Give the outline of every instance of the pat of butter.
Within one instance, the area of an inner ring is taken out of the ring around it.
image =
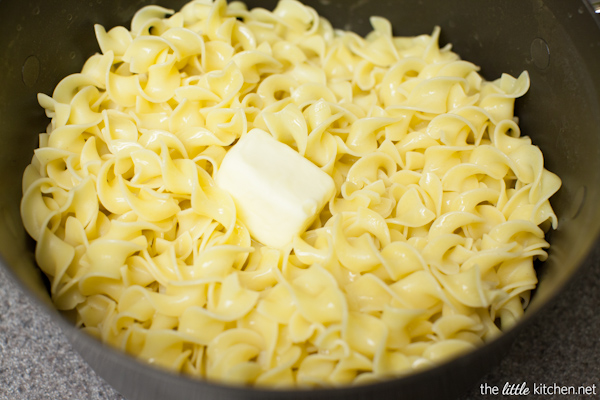
[[[290,147],[276,140],[268,133],[259,129],[252,129],[237,142],[226,154],[215,177],[216,184],[231,194],[235,203],[238,217],[248,229],[254,239],[268,246],[280,248],[291,242],[294,236],[302,233],[314,220],[335,192],[335,184],[330,176]]]

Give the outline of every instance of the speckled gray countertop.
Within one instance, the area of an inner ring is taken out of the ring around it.
[[[600,398],[600,251],[596,251],[595,262],[587,267],[568,287],[561,297],[543,312],[523,330],[513,347],[501,364],[487,375],[460,400],[510,398],[523,396],[481,395],[481,385],[502,387],[506,382],[519,383],[526,381],[531,389],[534,383],[547,385],[574,386],[595,386],[596,395],[583,396],[567,395],[535,395],[531,393],[527,398],[553,399]],[[0,400],[85,400],[123,400],[124,398],[97,375],[70,346],[59,327],[31,301],[17,285],[9,278],[4,270],[0,267]]]

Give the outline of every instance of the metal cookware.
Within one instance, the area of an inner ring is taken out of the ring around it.
[[[549,259],[538,267],[540,282],[523,321],[507,333],[476,351],[427,371],[383,383],[350,388],[310,391],[276,391],[236,388],[192,379],[164,372],[142,364],[77,331],[67,319],[53,309],[44,280],[33,259],[34,244],[23,229],[19,214],[22,173],[37,145],[37,133],[45,130],[47,120],[36,99],[37,92],[50,93],[61,78],[80,69],[86,59],[98,50],[93,29],[94,22],[109,27],[128,24],[134,12],[151,1],[135,0],[21,0],[0,0],[0,138],[0,253],[3,265],[46,313],[59,323],[75,347],[95,370],[128,399],[246,399],[295,398],[330,399],[363,398],[452,399],[476,382],[502,358],[520,330],[554,298],[578,271],[597,242],[600,232],[600,77],[600,26],[592,8],[586,0],[444,0],[304,0],[336,26],[365,34],[369,29],[368,15],[382,15],[390,19],[397,35],[413,35],[430,32],[435,24],[442,27],[441,43],[453,43],[453,49],[465,59],[480,65],[486,79],[495,79],[504,71],[516,76],[525,68],[531,76],[531,88],[526,96],[518,100],[516,110],[522,130],[542,149],[547,168],[561,176],[564,185],[551,202],[559,218],[559,229],[549,235],[552,246]],[[248,5],[273,8],[276,2],[271,0],[253,0]],[[181,0],[163,0],[160,5],[177,9],[185,3]]]

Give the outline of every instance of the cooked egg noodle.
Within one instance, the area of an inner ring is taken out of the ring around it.
[[[292,0],[281,0],[274,10],[248,9],[241,2],[194,0],[177,12],[156,6],[146,6],[135,14],[130,28],[95,26],[101,52],[89,58],[80,72],[62,79],[51,96],[39,94],[39,100],[51,122],[23,176],[22,218],[26,230],[37,243],[35,260],[50,280],[52,299],[59,310],[77,310],[79,327],[100,339],[154,365],[217,381],[275,387],[321,387],[372,382],[418,370],[477,347],[518,321],[537,281],[533,260],[547,258],[545,232],[558,224],[548,199],[560,188],[560,178],[544,169],[542,152],[520,133],[514,114],[514,101],[529,89],[528,73],[486,81],[480,76],[478,67],[438,44],[439,27],[430,35],[395,37],[387,19],[371,17],[373,31],[365,37],[335,29],[312,9]],[[257,244],[237,217],[231,196],[214,184],[213,177],[228,149],[252,128],[262,128],[332,176],[338,190],[311,227],[286,247],[275,249]]]

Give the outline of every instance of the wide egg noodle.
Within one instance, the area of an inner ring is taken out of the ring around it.
[[[137,11],[130,27],[94,27],[101,52],[89,58],[80,72],[62,79],[51,96],[40,94],[37,99],[51,121],[23,176],[22,220],[27,232],[37,242],[35,258],[49,280],[52,299],[59,310],[75,310],[78,326],[90,334],[150,364],[215,381],[274,387],[318,387],[368,383],[418,370],[478,347],[518,321],[537,282],[534,261],[547,258],[546,231],[558,223],[548,199],[561,187],[560,178],[545,169],[542,152],[521,132],[514,116],[514,101],[530,87],[528,73],[485,81],[478,67],[438,44],[439,27],[429,35],[394,37],[389,20],[371,17],[373,31],[365,37],[335,29],[312,9],[294,0],[281,0],[274,10],[249,9],[241,2],[194,0],[177,12],[153,5]],[[282,249],[257,244],[237,216],[232,197],[212,180],[228,150],[251,129],[262,128],[328,173],[336,184],[335,194],[310,227]]]

